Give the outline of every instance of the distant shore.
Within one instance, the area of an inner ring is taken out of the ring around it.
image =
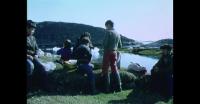
[[[138,48],[134,49],[122,48],[123,49],[119,49],[119,51],[130,53],[136,54],[144,56],[152,57],[157,58],[159,58],[161,54],[159,53],[162,52],[158,49],[146,49],[148,48],[144,49],[140,49]]]

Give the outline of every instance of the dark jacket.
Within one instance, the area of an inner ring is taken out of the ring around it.
[[[72,52],[71,48],[65,47],[66,48],[62,48],[57,51],[57,54],[60,55],[61,55],[61,59],[64,59],[62,60],[66,61],[70,60],[72,56]]]
[[[78,39],[77,40],[73,48],[72,57],[74,59],[76,59],[75,54],[75,52],[77,49],[81,44],[80,40],[81,41],[82,40]],[[93,47],[92,43],[90,39],[89,46],[90,50],[94,48],[94,45]]]
[[[89,47],[85,45],[81,45],[76,49],[75,54],[75,56],[77,60],[77,64],[89,64],[91,60],[92,56],[91,51]]]
[[[37,50],[39,49],[35,38],[34,36],[30,35],[31,36],[27,36],[27,54],[33,56],[37,54]]]
[[[158,71],[159,69],[158,73],[167,74],[171,74],[169,75],[173,74],[173,58],[171,54],[165,56],[161,56],[161,57],[158,62],[157,62],[153,68],[158,67]]]

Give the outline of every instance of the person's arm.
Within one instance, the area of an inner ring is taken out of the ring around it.
[[[61,55],[61,52],[62,48],[57,51],[57,55]]]
[[[118,48],[122,48],[122,46],[121,35],[120,37],[118,45]]]
[[[89,45],[90,49],[94,49],[94,47],[91,40],[89,40]]]
[[[170,69],[170,73],[173,74],[173,56],[171,56],[171,60]]]
[[[160,67],[162,63],[163,57],[162,59],[162,55],[158,62],[153,66],[156,67]]]
[[[27,58],[31,60],[33,60],[33,56],[27,54]]]
[[[87,48],[87,52],[88,56],[87,54],[88,58],[88,62],[90,62],[92,57],[92,54],[90,50],[88,49]]]
[[[106,32],[104,37],[103,44],[103,48],[105,49],[107,47],[109,38],[109,32]]]
[[[35,54],[35,52],[31,50],[27,50],[27,55],[29,55],[34,56]]]
[[[35,55],[38,55],[39,49],[37,42],[34,36],[34,41],[35,45],[34,49],[35,47]]]
[[[172,57],[169,57],[168,59],[169,63],[168,61],[167,66],[168,67],[164,68],[163,72],[166,73],[172,74],[173,72],[173,61]]]
[[[27,38],[27,56],[28,55],[34,56],[35,55],[35,51],[33,49],[32,44],[33,44],[31,40],[30,39],[30,38]],[[29,39],[29,42],[28,40]]]
[[[150,72],[158,72],[159,70],[159,68],[162,63],[162,57],[161,57],[158,62],[154,65],[152,71]]]

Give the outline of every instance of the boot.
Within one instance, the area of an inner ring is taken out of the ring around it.
[[[122,89],[121,84],[121,80],[120,75],[118,71],[114,72],[111,73],[111,74],[113,77],[113,83],[112,87],[113,85],[113,90],[116,92],[120,92]]]
[[[110,82],[110,78],[109,74],[105,74],[104,76],[103,74],[103,80],[104,84],[103,82],[104,86],[104,91],[105,93],[109,93]]]
[[[110,76],[110,92],[113,93],[114,93],[116,84],[116,81],[114,77],[114,73],[111,73]]]
[[[90,91],[90,93],[93,95],[98,93],[96,89],[95,80],[96,79],[92,79],[89,83],[90,87],[89,85]]]

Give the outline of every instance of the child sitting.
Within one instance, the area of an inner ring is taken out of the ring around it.
[[[59,63],[63,64],[67,61],[69,61],[72,55],[71,44],[71,40],[67,39],[64,43],[64,44],[63,48],[59,49],[57,52],[58,55],[61,55],[61,57],[59,61]]]

